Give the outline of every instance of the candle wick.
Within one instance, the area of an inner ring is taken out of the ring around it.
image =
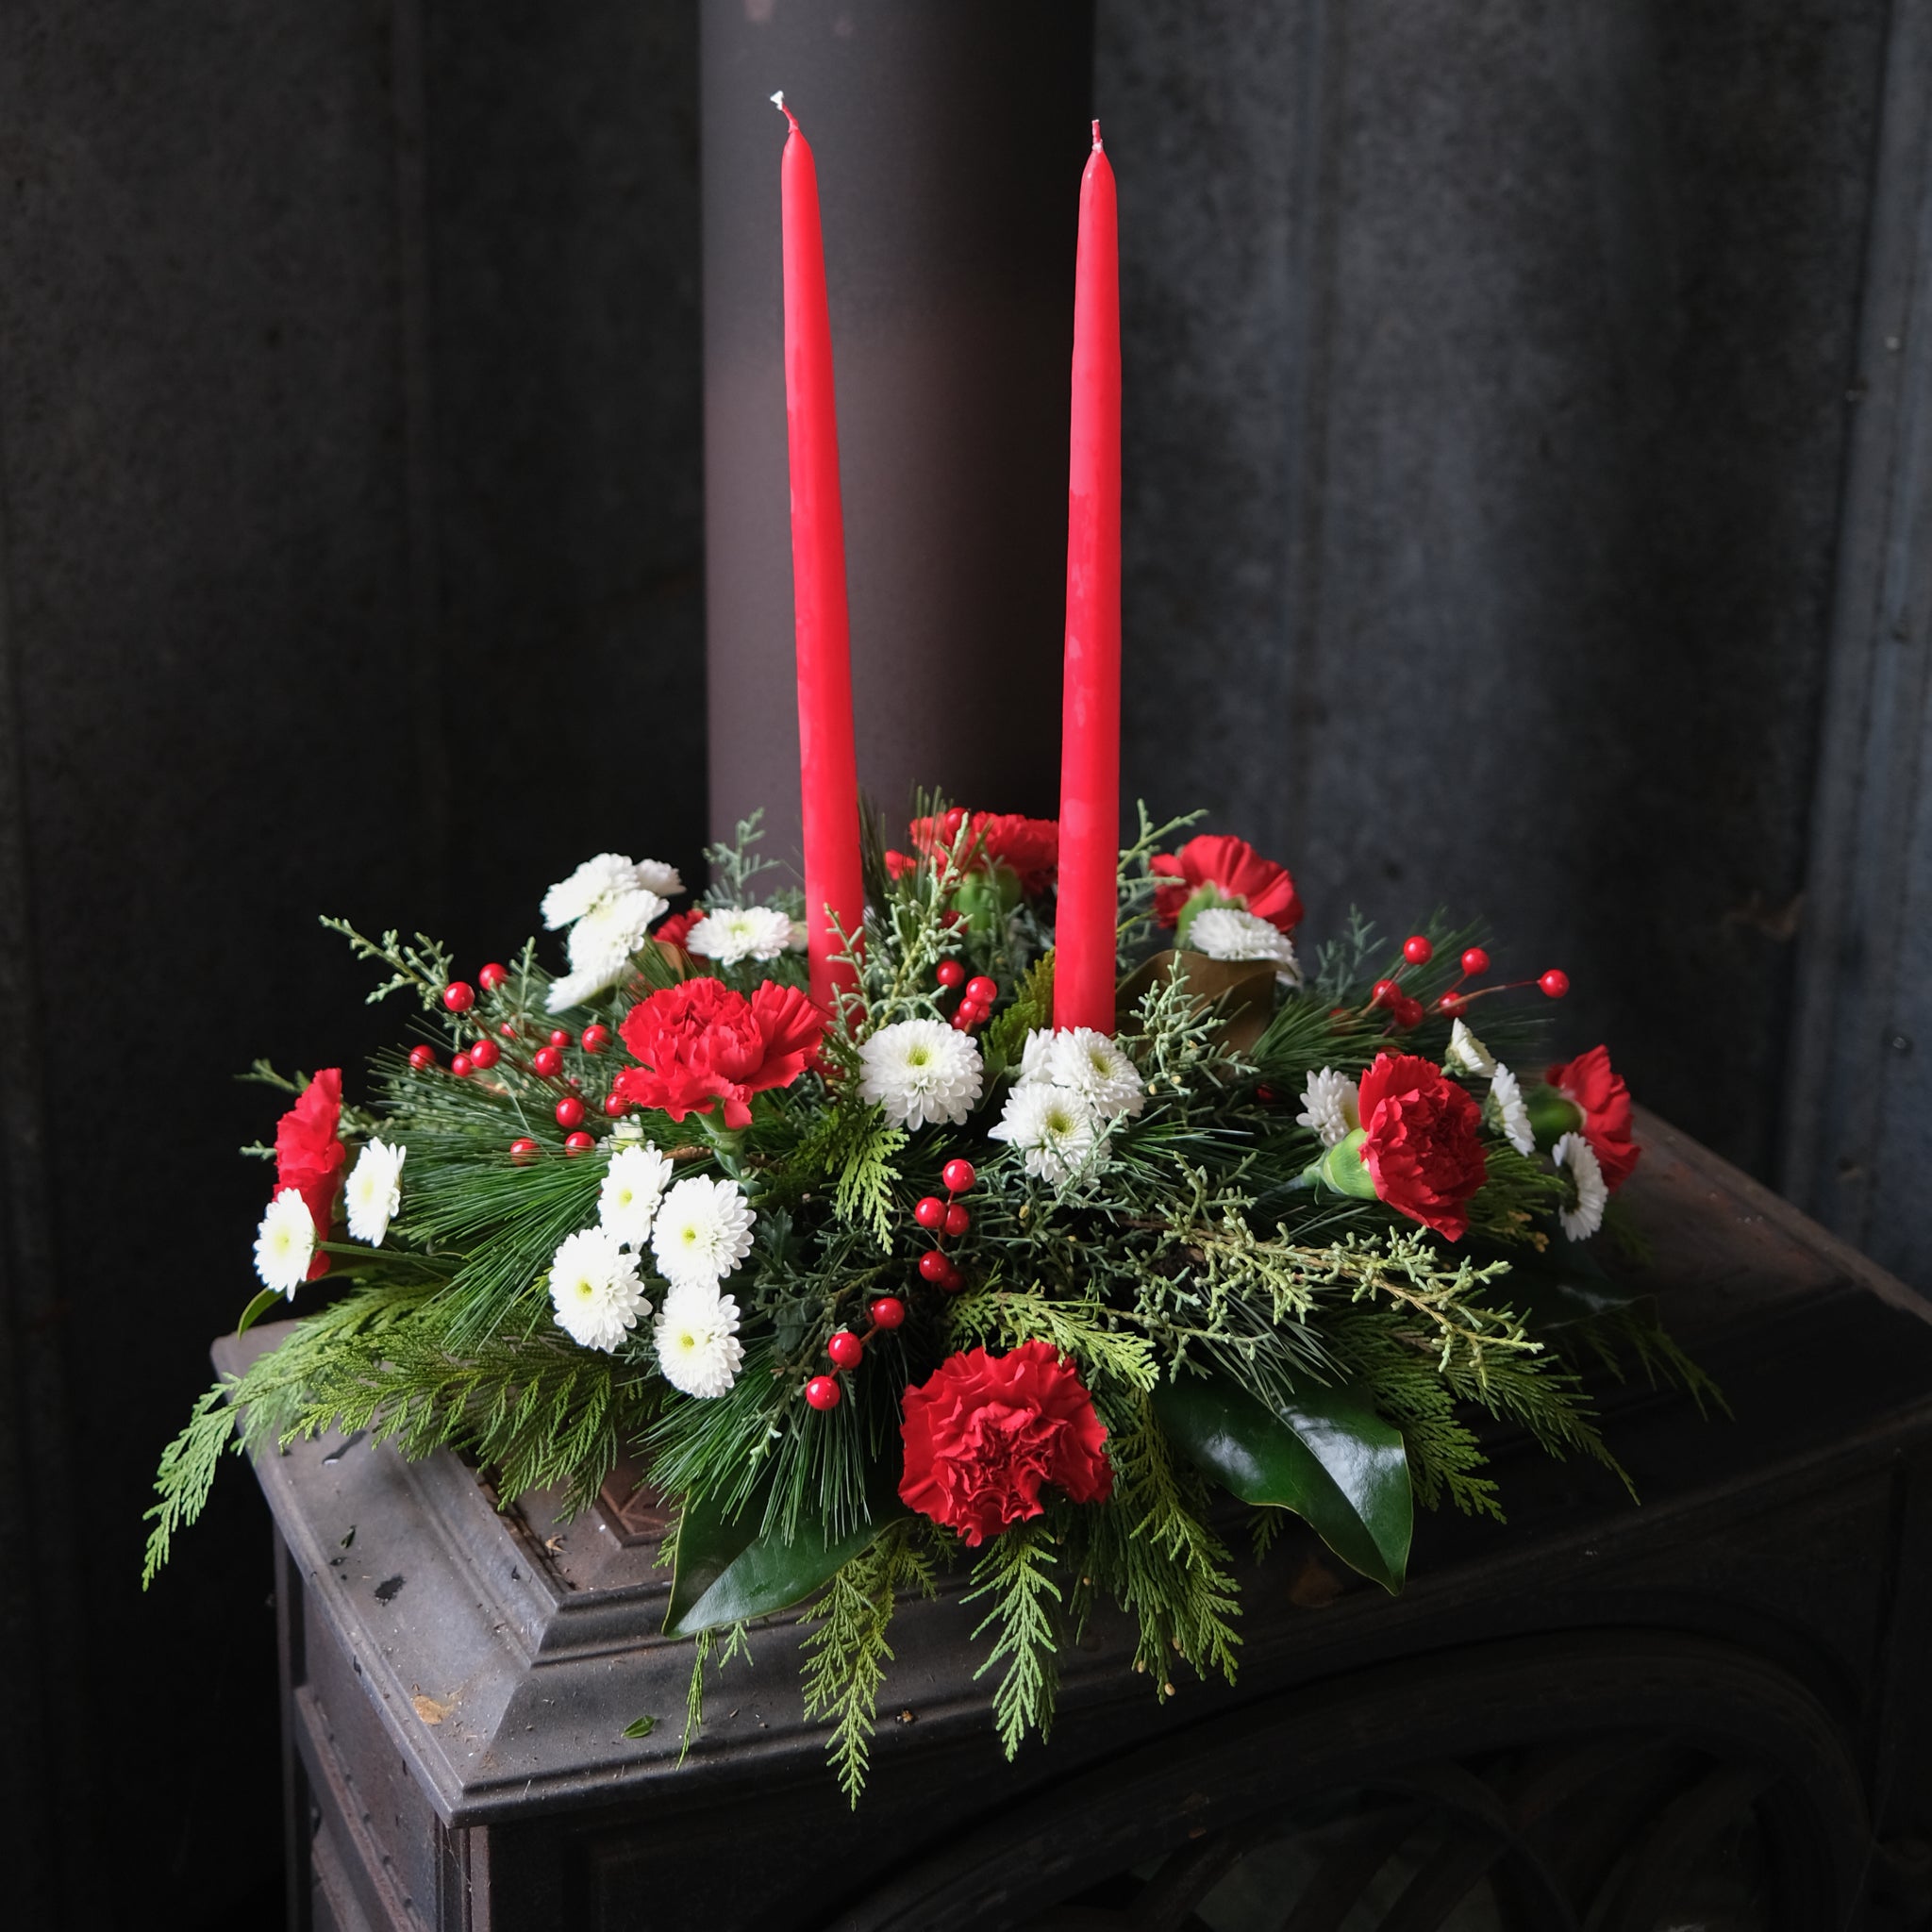
[[[1103,145],[1100,121],[1096,118],[1091,123],[1091,137],[1092,150],[1096,152],[1102,151]]]
[[[770,97],[771,101],[785,116],[792,132],[801,132],[796,116],[786,104],[783,90],[773,92]]]

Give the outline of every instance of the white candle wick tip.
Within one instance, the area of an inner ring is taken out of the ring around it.
[[[780,111],[784,111],[784,92],[780,89],[770,96],[771,101]]]

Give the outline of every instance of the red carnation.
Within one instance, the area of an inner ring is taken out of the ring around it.
[[[1459,1240],[1467,1230],[1466,1204],[1486,1179],[1486,1159],[1479,1141],[1480,1108],[1463,1088],[1445,1078],[1438,1067],[1421,1057],[1384,1053],[1363,1075],[1358,1088],[1358,1113],[1365,1136],[1360,1154],[1381,1201],[1451,1240]]]
[[[1291,933],[1302,919],[1304,910],[1291,874],[1282,866],[1260,857],[1247,841],[1228,835],[1204,835],[1189,841],[1175,855],[1157,855],[1150,862],[1154,874],[1177,882],[1157,887],[1155,908],[1158,924],[1174,927],[1189,900],[1205,886],[1285,933]]]
[[[684,948],[689,931],[704,915],[701,910],[695,908],[669,915],[653,931],[652,937],[662,944]]]
[[[937,819],[925,816],[910,822],[909,839],[919,852],[934,858],[950,852],[962,828],[970,830],[970,848],[974,854],[969,871],[1003,866],[1017,875],[1025,893],[1036,895],[1050,888],[1058,863],[1058,822],[1013,814],[970,813],[957,807]],[[887,864],[895,878],[912,863],[904,855],[887,854]],[[894,858],[899,860],[899,870],[892,870]]]
[[[1632,1103],[1624,1080],[1612,1070],[1607,1047],[1600,1044],[1567,1063],[1550,1066],[1545,1080],[1582,1109],[1585,1117],[1581,1132],[1596,1156],[1607,1185],[1613,1192],[1631,1175],[1642,1151],[1632,1140]]]
[[[969,1548],[1044,1510],[1038,1492],[1049,1482],[1077,1504],[1105,1500],[1112,1491],[1113,1473],[1105,1452],[1106,1430],[1075,1369],[1046,1341],[1034,1340],[999,1357],[978,1348],[948,1357],[922,1386],[907,1389],[904,1398],[905,1469],[898,1494],[908,1506],[959,1532]]]
[[[291,1187],[298,1191],[309,1211],[318,1244],[328,1239],[347,1150],[338,1137],[341,1111],[341,1074],[339,1067],[320,1070],[278,1124],[275,1143],[277,1169],[275,1192]],[[313,1280],[328,1272],[329,1257],[317,1251],[307,1277]]]
[[[614,1085],[622,1099],[666,1112],[677,1122],[722,1100],[724,1125],[735,1130],[750,1124],[749,1098],[757,1091],[790,1085],[814,1058],[826,1021],[803,991],[765,981],[749,1000],[712,977],[694,977],[647,996],[627,1013],[619,1027],[625,1043],[641,1065],[621,1070]]]

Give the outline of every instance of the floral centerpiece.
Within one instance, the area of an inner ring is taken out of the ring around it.
[[[628,1453],[676,1507],[666,1629],[693,1640],[691,1708],[751,1618],[801,1610],[807,1705],[857,1798],[896,1601],[965,1563],[1007,1751],[1051,1719],[1058,1652],[1104,1598],[1139,1621],[1137,1667],[1164,1697],[1180,1669],[1234,1674],[1240,1607],[1229,1538],[1265,1546],[1292,1512],[1342,1561],[1393,1592],[1403,1585],[1415,1505],[1501,1515],[1473,1423],[1485,1414],[1518,1424],[1552,1453],[1611,1460],[1576,1370],[1582,1356],[1621,1351],[1701,1392],[1702,1378],[1591,1257],[1618,1233],[1615,1194],[1639,1159],[1627,1093],[1602,1047],[1533,1074],[1527,1055],[1564,974],[1497,985],[1481,933],[1435,924],[1389,944],[1357,917],[1305,962],[1293,878],[1241,841],[1141,822],[1119,866],[1117,1027],[1054,1027],[1055,824],[939,808],[913,821],[902,850],[868,840],[863,921],[842,934],[829,1005],[809,997],[800,896],[773,891],[754,824],[710,856],[714,883],[690,911],[669,866],[603,854],[545,895],[543,922],[565,936],[558,973],[534,944],[465,978],[437,942],[337,930],[386,974],[373,996],[414,998],[417,1039],[380,1055],[354,1091],[335,1068],[280,1084],[294,1094],[263,1158],[275,1162],[244,1327],[287,1299],[308,1304],[281,1344],[205,1394],[160,1465],[147,1575],[203,1505],[223,1453],[360,1427],[414,1457],[447,1446],[474,1457],[506,1498],[548,1486],[586,1507]]]

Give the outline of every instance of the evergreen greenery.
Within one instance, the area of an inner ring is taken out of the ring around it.
[[[666,1386],[646,1323],[612,1354],[579,1347],[554,1321],[546,1274],[560,1241],[595,1222],[608,1146],[567,1159],[553,1118],[557,1091],[513,1048],[469,1080],[385,1052],[341,1132],[407,1144],[400,1209],[379,1249],[331,1238],[322,1295],[274,1350],[202,1397],[158,1468],[144,1583],[204,1505],[222,1456],[359,1427],[413,1457],[448,1446],[474,1457],[507,1499],[539,1488],[587,1507],[625,1449],[642,1453],[657,1488],[786,1553],[805,1611],[805,1696],[847,1793],[862,1789],[894,1603],[966,1560],[998,1733],[1008,1754],[1051,1724],[1058,1656],[1104,1597],[1138,1621],[1136,1666],[1166,1696],[1179,1669],[1234,1675],[1240,1606],[1218,1491],[1162,1428],[1156,1398],[1183,1377],[1238,1390],[1288,1427],[1309,1389],[1355,1391],[1399,1439],[1417,1502],[1501,1516],[1475,1424],[1485,1415],[1614,1471],[1582,1374],[1598,1364],[1716,1396],[1638,1297],[1603,1278],[1582,1298],[1566,1290],[1557,1217],[1574,1198],[1569,1176],[1485,1129],[1486,1182],[1470,1205],[1470,1240],[1452,1244],[1381,1204],[1315,1184],[1323,1142],[1295,1117],[1304,1084],[1322,1068],[1357,1075],[1385,1050],[1443,1059],[1451,1023],[1433,1007],[1477,931],[1431,921],[1437,959],[1417,970],[1358,917],[1321,952],[1305,991],[1283,990],[1253,1045],[1232,1046],[1223,1008],[1195,990],[1184,952],[1155,975],[1119,1033],[1145,1085],[1145,1107],[1107,1125],[1092,1160],[1061,1186],[1030,1175],[1017,1154],[989,1140],[1031,1031],[1052,1024],[1048,908],[1023,896],[996,918],[958,913],[958,883],[987,862],[971,831],[894,876],[875,824],[866,845],[872,901],[849,949],[861,976],[812,1073],[757,1098],[748,1128],[632,1110],[635,1127],[685,1174],[729,1175],[756,1208],[755,1251],[727,1285],[742,1311],[743,1365],[726,1394],[700,1401]],[[1080,1507],[1059,1497],[976,1550],[899,1504],[901,1395],[959,1350],[1005,1351],[1043,1340],[1075,1368],[1106,1428],[1112,1495]],[[934,969],[947,958],[998,981],[1003,999],[979,1037],[986,1083],[978,1109],[960,1126],[895,1127],[858,1096],[857,1040],[876,1025],[950,1014]],[[548,974],[532,944],[468,1013],[444,1010],[451,958],[428,937],[372,939],[326,920],[381,975],[374,998],[413,997],[439,1054],[547,1029]],[[957,1296],[923,1286],[913,1207],[960,1154],[979,1168]],[[572,1012],[565,1071],[597,1102],[625,1055],[582,1048],[586,1024],[616,1028],[636,999],[692,971],[687,956],[647,941],[628,984]],[[1122,970],[1158,943],[1150,860],[1191,822],[1154,824],[1145,812],[1121,867]],[[803,1394],[834,1329],[868,1330],[871,1301],[885,1293],[907,1303],[905,1326],[874,1331],[836,1408],[814,1410]],[[712,854],[711,908],[746,904],[772,877],[754,820]],[[742,1620],[696,1635],[686,1742],[701,1725],[704,1675],[743,1646]],[[1428,1015],[1398,1039],[1369,988],[1396,970]],[[1507,1000],[1477,1023],[1492,1052],[1527,1057],[1534,1030]],[[791,957],[719,971],[736,990],[805,977]],[[1296,1498],[1263,1498],[1248,1530],[1259,1557]],[[809,1575],[808,1552],[862,1544],[829,1574]],[[305,1086],[258,1063],[252,1076],[292,1093]],[[605,1137],[615,1125],[592,1104],[585,1126]],[[541,1143],[537,1159],[510,1157],[519,1136]]]

